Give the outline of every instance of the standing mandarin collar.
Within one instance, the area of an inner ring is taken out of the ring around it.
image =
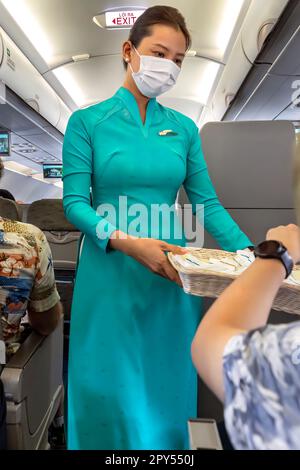
[[[136,122],[140,127],[145,137],[148,135],[148,131],[151,124],[154,111],[156,107],[156,103],[157,103],[155,98],[150,98],[146,110],[146,119],[144,124],[142,120],[139,109],[136,99],[132,93],[128,89],[124,87],[120,87],[118,91],[116,92],[115,97],[119,98],[124,104]]]

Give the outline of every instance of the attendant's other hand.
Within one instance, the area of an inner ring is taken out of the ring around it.
[[[271,240],[277,241],[281,243],[285,246],[293,260],[295,264],[300,262],[300,228],[293,224],[286,226],[280,226],[272,229],[268,231],[266,239]]]
[[[180,255],[186,254],[188,251],[181,247],[167,243],[163,241],[149,238],[138,238],[129,236],[125,236],[119,231],[115,236],[111,238],[110,243],[111,248],[121,251],[127,255],[132,257],[147,268],[152,272],[178,284],[182,288],[182,282],[177,272],[170,263],[165,253],[169,252]]]

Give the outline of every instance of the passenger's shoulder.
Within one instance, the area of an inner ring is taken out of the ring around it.
[[[21,229],[25,234],[30,235],[35,238],[36,241],[38,245],[41,245],[48,244],[46,237],[44,233],[41,229],[36,226],[31,224],[18,222],[18,223],[21,227]]]
[[[43,232],[37,227],[31,224],[21,222],[2,218],[1,220],[0,227],[4,234],[9,235],[25,238],[30,245],[33,239],[37,243],[47,243],[46,238]]]
[[[30,224],[24,224],[25,227],[26,225],[27,233],[31,235],[30,236],[34,238],[35,245],[37,249],[37,252],[39,259],[49,259],[49,255],[51,258],[51,250],[47,239],[46,236],[42,230],[35,226]]]

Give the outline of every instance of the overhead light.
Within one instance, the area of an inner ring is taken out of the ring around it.
[[[33,175],[32,174],[32,178],[35,180],[40,181],[46,184],[50,184],[52,183],[44,179],[43,173],[37,173]]]
[[[80,54],[82,55],[78,55],[72,56],[72,60],[75,62],[83,61],[85,60],[89,60],[90,58],[90,54]]]
[[[185,55],[185,57],[199,58],[214,62],[220,65],[226,65],[220,60],[215,58],[215,57],[205,54],[202,53],[195,50],[188,50]]]
[[[27,2],[24,0],[1,0],[1,2],[20,28],[21,28],[27,37],[34,46],[41,56],[45,61],[49,61],[53,56],[53,49],[50,41],[47,37],[41,26],[30,9]]]
[[[21,164],[17,163],[13,161],[5,161],[4,164],[5,169],[25,176],[30,176],[33,174],[34,170]]]
[[[221,22],[220,26],[217,32],[217,41],[216,45],[218,49],[225,53],[235,27],[243,6],[246,0],[225,0],[224,4],[224,8]]]
[[[100,27],[106,29],[129,29],[133,26],[136,21],[144,12],[146,8],[134,8],[132,9],[128,8],[120,9],[119,9],[101,12],[101,13],[93,17],[93,21]]]
[[[76,81],[74,77],[66,67],[68,66],[63,66],[53,70],[54,74],[71,97],[78,107],[84,106],[86,100],[83,92],[81,88]]]
[[[33,175],[32,174],[32,178],[36,180],[43,181],[43,173],[37,173]]]
[[[15,173],[25,176],[30,177],[35,180],[42,182],[46,184],[51,184],[60,188],[63,188],[63,184],[62,181],[61,181],[54,183],[50,181],[45,180],[43,176],[43,173],[39,173],[32,169],[16,162],[12,161],[7,161],[3,161],[4,168]]]

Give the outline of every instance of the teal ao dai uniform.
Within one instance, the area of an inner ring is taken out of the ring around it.
[[[202,150],[197,126],[188,118],[178,112],[162,106],[153,98],[147,105],[146,120],[143,125],[135,97],[122,86],[114,96],[106,101],[75,112],[70,118],[65,137],[63,152],[64,209],[67,217],[85,236],[75,285],[72,308],[69,358],[68,403],[68,449],[188,449],[187,420],[197,415],[197,385],[196,374],[191,361],[190,346],[201,317],[201,299],[185,294],[178,285],[156,275],[132,258],[108,248],[109,237],[118,225],[96,211],[100,204],[110,204],[118,210],[119,196],[127,196],[129,205],[139,203],[149,208],[153,204],[174,204],[179,189],[183,184],[192,205],[205,204],[205,227],[224,250],[236,251],[252,244],[219,202],[208,173]],[[178,241],[171,232],[167,242],[185,246],[184,236]],[[173,130],[170,136],[159,135],[164,130]],[[90,188],[92,188],[93,208],[90,203]],[[152,235],[140,232],[143,237]]]

